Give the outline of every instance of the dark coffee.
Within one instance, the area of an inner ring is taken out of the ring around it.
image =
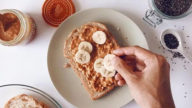
[[[154,0],[156,7],[163,13],[169,16],[177,16],[181,15],[187,11],[189,11],[187,10],[191,7],[192,1],[192,0]]]

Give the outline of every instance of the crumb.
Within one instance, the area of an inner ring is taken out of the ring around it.
[[[66,63],[65,65],[64,63],[64,68],[70,68],[72,66],[68,63]]]

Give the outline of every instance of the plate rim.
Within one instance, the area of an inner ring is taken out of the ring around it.
[[[130,18],[124,14],[120,12],[119,11],[112,8],[88,8],[90,9],[81,10],[77,12],[70,16],[59,25],[56,30],[53,34],[49,42],[47,54],[47,67],[49,75],[50,78],[52,83],[53,83],[53,85],[56,89],[56,90],[63,99],[65,99],[65,101],[66,101],[71,105],[75,107],[79,107],[73,104],[67,99],[59,92],[58,87],[55,86],[55,81],[54,83],[52,76],[51,78],[50,65],[49,67],[50,63],[49,56],[50,53],[49,53],[51,49],[50,47],[53,39],[56,35],[57,32],[65,22],[66,22],[72,17],[76,15],[78,15],[84,12],[96,10],[105,10],[115,12],[123,16],[124,17],[125,17],[129,20],[130,20],[133,25],[134,23],[134,26],[142,33],[144,40],[145,38],[146,43],[146,47],[148,47],[145,49],[150,49],[149,46],[149,45],[145,36],[143,32],[135,22]],[[130,101],[128,103],[132,101],[133,100],[135,99],[132,97],[131,96],[132,100],[131,98]]]

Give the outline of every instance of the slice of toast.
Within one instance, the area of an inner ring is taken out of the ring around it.
[[[21,95],[16,96],[12,98],[5,104],[4,108],[50,108],[48,106],[43,103],[38,101],[31,96],[25,94],[21,94]]]
[[[68,37],[65,41],[64,46],[64,57],[68,58],[71,66],[73,70],[74,70],[81,80],[81,81],[86,89],[89,93],[92,99],[95,100],[103,96],[113,89],[117,84],[114,78],[114,77],[107,78],[102,76],[101,74],[94,71],[93,65],[96,59],[101,58],[102,58],[107,54],[113,53],[112,52],[112,51],[118,48],[119,48],[119,46],[116,41],[114,37],[110,34],[106,26],[100,23],[95,22],[91,22],[81,26],[80,28],[77,28],[70,33]],[[76,62],[74,58],[75,55],[78,50],[78,45],[83,41],[87,41],[91,43],[93,47],[93,50],[91,54],[91,59],[89,63],[83,65]],[[102,45],[100,45],[94,42],[92,38],[92,34],[97,31],[102,31],[106,33],[107,38],[106,42]]]

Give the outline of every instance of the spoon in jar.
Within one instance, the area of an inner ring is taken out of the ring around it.
[[[165,49],[172,50],[170,51],[178,52],[184,56],[186,58],[192,63],[192,56],[190,55],[184,50],[183,45],[183,40],[180,34],[175,30],[171,29],[168,29],[164,31],[161,35],[160,39],[161,43]]]

